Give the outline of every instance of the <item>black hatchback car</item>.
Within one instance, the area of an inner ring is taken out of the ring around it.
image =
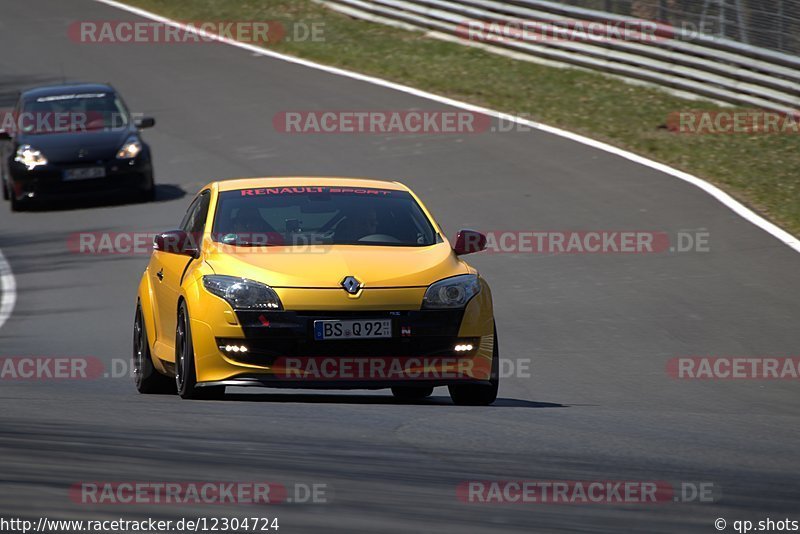
[[[154,126],[155,120],[149,117],[133,118],[115,88],[107,84],[75,84],[40,87],[22,92],[12,113],[4,115],[0,129],[0,171],[4,199],[11,200],[11,211],[18,211],[37,199],[56,199],[75,194],[134,192],[141,201],[153,200],[155,193],[150,147],[142,140],[140,129]]]

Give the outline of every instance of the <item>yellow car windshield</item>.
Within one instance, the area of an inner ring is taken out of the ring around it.
[[[215,241],[238,246],[291,246],[325,244],[400,246],[427,246],[437,243],[438,237],[431,223],[411,194],[405,191],[382,189],[315,186],[233,190],[220,193],[212,233]]]

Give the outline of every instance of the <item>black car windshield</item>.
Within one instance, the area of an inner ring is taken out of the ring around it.
[[[364,188],[315,186],[303,186],[234,190],[220,193],[212,232],[215,240],[222,243],[243,246],[265,245],[284,246],[339,244],[401,246],[428,246],[436,243],[438,238],[431,223],[413,197],[406,191]]]
[[[114,93],[108,92],[93,93],[95,92],[45,96],[26,100],[17,119],[19,131],[26,134],[71,133],[108,129],[125,128],[129,123],[129,115],[124,105]]]

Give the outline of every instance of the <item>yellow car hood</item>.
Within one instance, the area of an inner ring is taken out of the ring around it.
[[[206,255],[206,261],[217,274],[235,276],[256,280],[274,287],[321,288],[338,288],[345,276],[354,276],[360,281],[365,289],[383,287],[423,287],[443,278],[469,273],[468,268],[456,258],[448,244],[443,243],[422,247],[409,247],[342,245],[331,245],[308,247],[285,247],[281,246],[250,248],[246,247],[236,247],[214,243],[214,250]]]

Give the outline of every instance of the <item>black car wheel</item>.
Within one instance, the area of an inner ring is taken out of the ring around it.
[[[24,211],[25,207],[24,202],[17,199],[16,195],[10,192],[9,191],[10,201],[10,207],[12,212],[17,212]]]
[[[175,341],[176,353],[176,375],[175,380],[178,393],[183,399],[216,399],[224,397],[225,386],[197,387],[197,383],[193,344],[188,313],[185,302],[181,302],[179,307]]]
[[[410,386],[408,387],[404,386],[402,387],[392,387],[391,390],[395,398],[402,401],[416,401],[424,399],[430,396],[433,393],[434,387],[414,387]]]
[[[448,387],[453,402],[457,405],[482,406],[489,405],[496,401],[499,385],[499,353],[497,332],[495,324],[494,331],[494,345],[492,362],[489,385],[475,384],[452,385]]]
[[[160,394],[175,393],[175,384],[170,378],[158,372],[153,365],[145,326],[140,304],[137,304],[134,326],[133,347],[133,374],[136,387],[139,392],[145,394]]]
[[[148,179],[148,183],[145,189],[142,190],[139,197],[141,202],[146,203],[155,201],[156,197],[156,190],[152,174],[150,174]]]
[[[154,202],[156,198],[155,187],[151,186],[150,188],[144,191],[141,195],[141,201],[144,203]]]

